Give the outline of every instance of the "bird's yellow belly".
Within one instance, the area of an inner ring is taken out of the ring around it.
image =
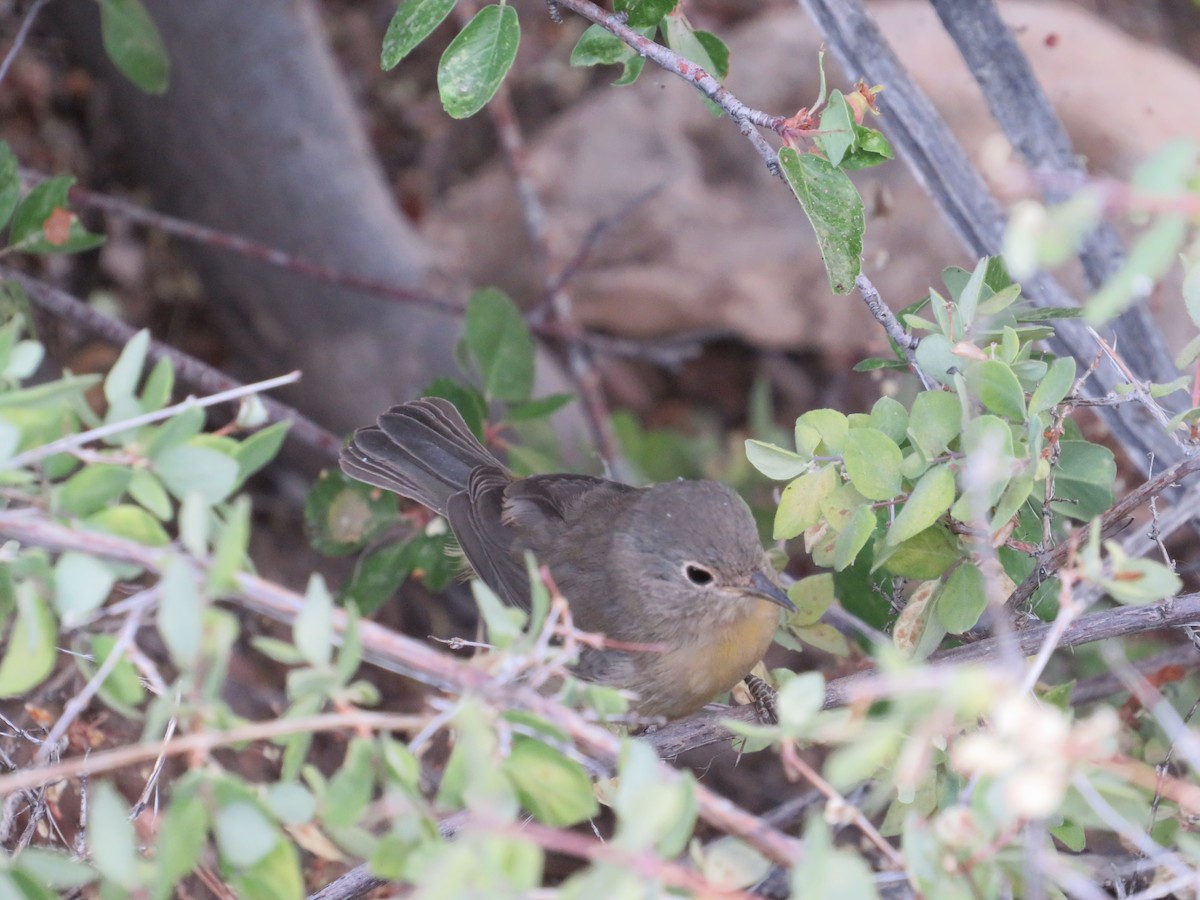
[[[773,639],[778,621],[778,611],[764,601],[749,615],[734,623],[716,629],[700,639],[662,653],[655,674],[656,685],[641,693],[648,702],[645,713],[677,718],[695,711],[736,685],[762,658]]]

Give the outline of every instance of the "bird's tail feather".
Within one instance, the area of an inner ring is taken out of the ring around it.
[[[351,477],[413,499],[443,515],[451,496],[466,489],[471,472],[481,466],[505,468],[474,436],[453,404],[441,398],[424,398],[393,407],[379,417],[377,425],[358,430],[340,456],[341,469]]]

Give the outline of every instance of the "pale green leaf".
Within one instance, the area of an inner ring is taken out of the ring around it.
[[[876,428],[859,428],[850,430],[846,436],[843,457],[848,477],[856,489],[867,499],[877,501],[890,500],[901,491],[901,476],[900,471],[903,459],[900,449],[895,442]]]

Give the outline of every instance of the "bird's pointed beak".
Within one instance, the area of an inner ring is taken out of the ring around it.
[[[771,579],[761,571],[756,571],[753,575],[751,581],[751,589],[753,593],[760,597],[778,605],[791,612],[798,612],[797,608],[784,591]]]

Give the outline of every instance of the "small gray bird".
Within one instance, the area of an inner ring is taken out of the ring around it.
[[[576,670],[581,677],[635,692],[638,715],[678,718],[694,712],[745,677],[764,654],[775,634],[779,608],[796,609],[775,581],[748,507],[734,491],[716,482],[682,480],[638,488],[589,475],[555,474],[518,478],[477,441],[451,402],[438,398],[425,398],[393,407],[378,418],[378,425],[358,430],[340,456],[341,469],[353,478],[410,498],[446,517],[475,573],[510,605],[529,609],[529,584],[523,556],[528,550],[548,569],[568,602],[575,626],[624,644],[659,645],[659,650],[584,648]]]

